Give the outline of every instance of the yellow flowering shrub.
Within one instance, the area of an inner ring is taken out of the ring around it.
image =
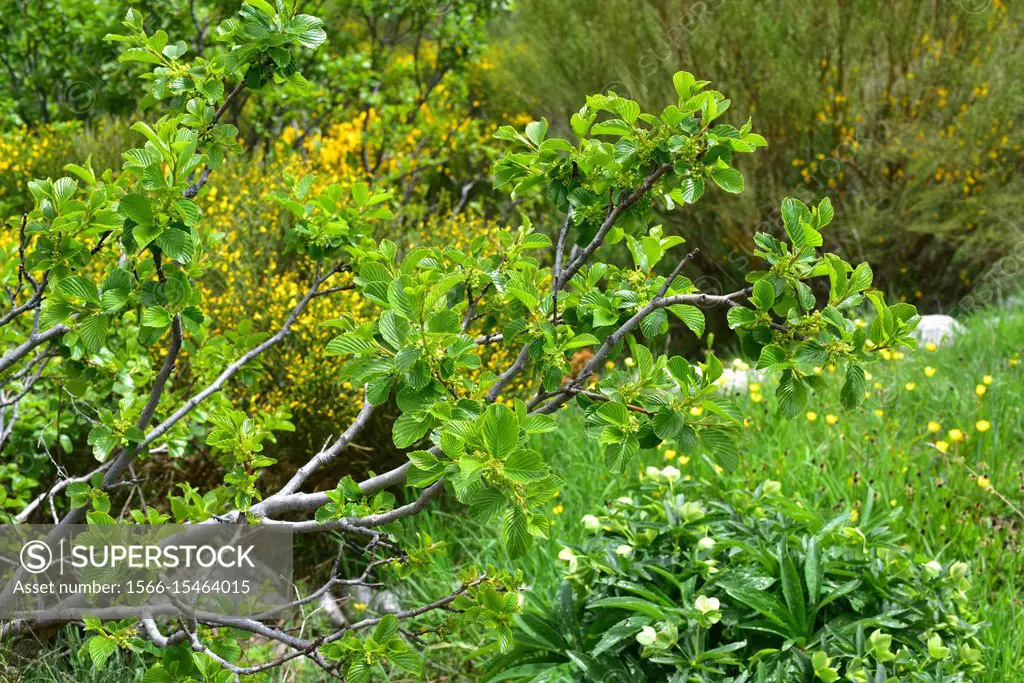
[[[25,208],[28,182],[34,178],[57,174],[69,156],[73,136],[82,127],[76,122],[43,125],[35,127],[20,126],[0,132],[0,207],[5,215],[15,213]]]
[[[330,125],[324,133],[304,136],[296,150],[295,143],[303,133],[287,126],[268,155],[224,168],[199,198],[210,229],[224,234],[214,247],[217,252],[201,290],[214,334],[234,329],[244,320],[251,319],[254,329],[270,329],[282,320],[308,288],[309,274],[298,267],[284,246],[290,219],[266,196],[287,187],[283,177],[314,174],[314,191],[335,183],[347,187],[370,180],[361,165],[364,120],[374,116],[372,111],[353,120]],[[338,380],[336,363],[321,353],[335,333],[325,323],[348,313],[361,322],[375,313],[356,292],[343,291],[314,300],[296,323],[289,338],[266,354],[263,363],[268,375],[257,387],[246,387],[243,410],[268,411],[279,405],[290,411],[295,422],[314,445],[362,407],[361,388]],[[505,229],[470,206],[457,213],[445,205],[422,220],[399,215],[380,237],[388,237],[404,248],[411,245],[464,247],[475,237],[491,235],[494,248],[498,249],[497,231]],[[405,140],[383,169],[388,177],[403,176],[415,169],[417,137]],[[502,346],[495,345],[488,364],[476,372],[498,369],[506,355]],[[492,133],[491,128],[475,125],[471,131],[481,142]],[[336,286],[344,287],[351,282],[351,274],[343,274]],[[470,129],[460,124],[458,130],[468,133]]]

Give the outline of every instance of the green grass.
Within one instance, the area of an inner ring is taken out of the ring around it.
[[[813,422],[804,415],[789,421],[776,415],[772,383],[762,384],[762,401],[754,403],[749,394],[738,399],[750,419],[740,467],[735,474],[717,473],[711,463],[700,457],[673,463],[689,476],[721,479],[723,486],[754,487],[768,477],[782,482],[784,493],[822,509],[863,511],[871,498],[874,505],[901,507],[905,542],[925,559],[965,559],[973,564],[978,611],[990,625],[986,632],[988,673],[985,682],[1024,681],[1024,604],[1019,593],[1024,581],[1024,560],[1019,549],[1024,518],[1024,450],[1020,439],[1024,429],[1024,360],[1013,366],[1024,345],[1024,311],[991,311],[965,321],[969,332],[952,347],[906,352],[904,358],[870,367],[872,394],[858,411],[843,411],[839,399],[840,375],[835,374],[829,391],[813,397],[808,409],[818,414]],[[579,415],[562,414],[562,429],[539,440],[538,445],[567,483],[552,506],[552,540],[538,543],[521,563],[534,600],[551,595],[561,579],[557,550],[582,540],[580,518],[623,492],[646,465],[665,466],[664,448],[643,454],[631,472],[619,477],[605,471],[600,446],[584,438]],[[448,544],[449,551],[429,573],[416,579],[414,592],[424,597],[441,593],[450,585],[453,568],[466,563],[512,566],[493,530],[466,525],[466,516],[453,504],[449,509],[418,519],[415,527]],[[445,646],[470,655],[474,634],[466,633],[464,646]],[[468,656],[456,667],[472,678],[473,658]],[[987,374],[993,378],[983,397],[974,390]],[[967,436],[954,444],[946,432],[957,427]],[[931,445],[941,439],[951,443],[946,455]],[[989,420],[991,428],[982,434],[974,426],[979,419]],[[434,651],[446,670],[452,669],[451,658]],[[991,490],[979,486],[977,475],[989,478]],[[929,433],[929,421],[940,423],[941,432]],[[829,413],[840,418],[835,425],[826,424]],[[925,367],[934,368],[934,375],[926,376]]]

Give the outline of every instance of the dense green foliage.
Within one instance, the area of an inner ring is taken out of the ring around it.
[[[979,627],[967,597],[969,567],[963,563],[921,562],[899,545],[901,538],[891,527],[902,511],[897,508],[879,509],[870,497],[857,524],[844,512],[831,519],[786,498],[778,481],[768,480],[752,492],[726,492],[705,483],[681,482],[681,471],[671,465],[649,468],[640,489],[581,519],[593,536],[579,547],[567,546],[559,555],[570,571],[556,603],[523,616],[516,649],[493,664],[494,680],[557,680],[574,672],[595,681],[611,673],[615,680],[755,681],[837,680],[841,673],[849,681],[886,680],[886,675],[922,681],[973,676],[982,670]]]
[[[450,644],[470,648],[468,678],[561,680],[617,670],[625,680],[994,680],[1021,660],[1002,596],[972,606],[980,582],[994,596],[1013,587],[1016,564],[993,552],[979,558],[1009,571],[1004,585],[965,565],[970,544],[909,534],[921,508],[908,487],[905,520],[894,492],[857,491],[859,482],[783,476],[791,448],[815,462],[846,459],[850,435],[804,435],[794,421],[831,428],[868,417],[864,405],[916,391],[918,366],[915,305],[887,302],[873,271],[852,207],[876,192],[875,217],[908,214],[893,195],[910,192],[938,210],[983,215],[1015,187],[1011,124],[998,119],[970,149],[974,180],[925,200],[919,157],[951,159],[922,143],[955,135],[891,94],[896,82],[917,81],[905,58],[882,95],[875,66],[854,78],[870,50],[863,34],[844,35],[819,66],[829,114],[802,125],[801,106],[763,116],[762,97],[785,103],[795,93],[755,70],[724,72],[736,102],[687,71],[652,69],[658,88],[586,88],[564,112],[559,95],[544,95],[538,120],[495,113],[494,104],[525,103],[558,78],[532,78],[522,96],[480,101],[486,82],[522,72],[553,46],[502,55],[488,48],[488,28],[538,20],[539,3],[458,2],[440,7],[412,0],[244,1],[241,6],[193,3],[150,21],[128,8],[120,35],[80,2],[67,15],[27,13],[3,28],[13,37],[3,147],[39,141],[4,158],[0,202],[12,215],[0,242],[7,299],[0,317],[0,449],[16,455],[0,472],[0,506],[13,522],[279,525],[302,535],[298,593],[286,616],[270,619],[86,620],[77,658],[97,670],[138,665],[157,681],[256,680],[291,674],[361,681],[413,678],[451,661]],[[846,88],[856,80],[869,100],[890,101],[874,120],[912,122],[915,152],[895,154],[902,132],[870,150],[885,159],[885,191],[839,171],[813,193],[814,173],[844,145],[861,149]],[[790,10],[808,42],[764,27],[768,5],[750,13],[718,7],[697,28],[731,17],[714,42],[660,60],[700,61],[740,44],[804,62],[815,20],[846,26],[849,9]],[[57,114],[38,84],[79,76],[37,41],[60,20],[81,36],[92,67],[127,69],[131,85],[88,109]],[[1005,6],[997,3],[961,26],[936,9],[931,24],[953,34],[925,55],[957,78],[988,69],[1016,35]],[[932,443],[904,434],[892,446],[925,449],[987,496],[996,491],[971,448],[1011,429],[983,402],[994,377],[986,374],[973,391],[981,409],[969,438],[966,423]],[[343,588],[398,593],[403,606],[305,622],[308,604]],[[907,248],[946,259],[955,243],[975,266],[986,261],[991,224],[969,241],[934,235]],[[1005,107],[1014,89],[983,85],[956,123]],[[582,533],[558,523],[565,497],[596,483],[610,481],[582,507]],[[640,6],[636,35],[679,32],[662,2]],[[562,438],[595,445],[590,475],[552,445]],[[19,673],[18,650],[38,624],[18,619],[0,625]],[[698,275],[720,259],[719,242],[736,251],[723,281]],[[1019,507],[1001,493],[991,514],[1002,534]],[[731,381],[750,369],[749,397],[737,396]],[[459,523],[435,528],[439,505],[454,511]],[[914,28],[888,41],[906,47],[919,40]],[[866,2],[860,9],[881,21],[891,12]],[[993,35],[984,55],[967,37]],[[732,231],[745,215],[756,218],[754,230]],[[523,45],[545,35],[512,29]],[[741,356],[729,368],[720,359],[724,347]],[[956,517],[935,509],[944,533]],[[955,291],[946,273],[929,283]],[[681,236],[678,215],[697,219]],[[589,18],[621,10],[611,1]],[[811,150],[791,160],[785,146]]]

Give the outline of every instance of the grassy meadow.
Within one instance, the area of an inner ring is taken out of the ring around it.
[[[586,533],[579,519],[633,488],[647,467],[676,466],[686,477],[705,478],[727,488],[753,489],[767,478],[781,482],[783,494],[822,510],[849,511],[852,521],[862,521],[881,505],[900,509],[904,542],[924,561],[962,559],[971,563],[977,609],[986,623],[986,683],[1024,682],[1024,604],[1021,594],[1024,560],[1019,547],[1023,524],[1024,460],[1020,436],[1024,430],[1023,310],[993,309],[964,320],[967,330],[952,346],[911,351],[871,368],[871,397],[857,411],[844,411],[840,404],[838,374],[827,393],[814,398],[807,413],[789,421],[776,414],[773,385],[752,383],[737,399],[750,417],[739,469],[728,475],[704,457],[687,457],[667,443],[655,451],[644,451],[629,473],[621,477],[608,474],[601,445],[584,437],[582,418],[571,410],[562,414],[558,431],[537,437],[536,447],[550,457],[558,471],[573,473],[550,506],[551,541],[538,543],[517,564],[529,579],[528,601],[541,608],[553,599],[566,568],[557,556],[563,547],[581,543]],[[459,566],[514,566],[494,530],[465,524],[465,513],[454,500],[446,500],[435,513],[417,518],[407,527],[439,545],[430,562],[403,582],[399,596],[409,604],[420,604],[448,591]],[[144,668],[131,654],[122,653],[101,673],[74,655],[81,639],[73,628],[20,679],[28,681],[133,681]],[[488,635],[471,627],[425,649],[426,681],[480,680],[492,647],[479,647]],[[316,681],[320,674],[305,663],[274,673],[268,681]],[[326,618],[313,606],[305,614],[306,626]]]
[[[1020,594],[1024,563],[1020,550],[1024,461],[1020,436],[1024,429],[1024,366],[1021,362],[1024,311],[994,309],[964,321],[968,332],[953,345],[930,351],[924,347],[871,369],[872,396],[858,411],[843,411],[839,398],[840,377],[836,376],[829,393],[813,398],[809,413],[788,421],[777,415],[771,384],[752,384],[738,399],[751,417],[739,469],[729,476],[701,457],[687,458],[667,444],[655,451],[643,452],[632,473],[619,478],[606,472],[601,446],[583,437],[583,420],[565,413],[559,431],[539,437],[537,447],[550,456],[559,471],[574,473],[551,506],[552,541],[538,544],[520,563],[531,582],[530,599],[541,605],[553,598],[565,568],[556,557],[563,546],[581,543],[586,533],[579,519],[632,488],[629,479],[641,476],[646,467],[674,465],[686,476],[718,480],[722,486],[752,489],[768,478],[780,481],[784,494],[824,510],[849,511],[854,520],[861,520],[880,505],[900,508],[904,541],[923,561],[965,559],[972,565],[978,609],[987,623],[987,683],[1024,681],[1024,603]],[[416,528],[448,546],[428,578],[421,577],[410,588],[418,599],[444,591],[455,566],[465,563],[512,565],[492,531],[465,526],[463,513],[453,504],[445,511],[416,520]],[[484,662],[467,656],[476,648],[471,634],[465,634],[465,648],[446,644],[450,656],[440,657],[435,650],[427,660],[440,667],[431,673],[434,681],[458,672],[469,677]]]

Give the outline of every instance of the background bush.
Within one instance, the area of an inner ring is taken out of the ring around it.
[[[804,3],[797,0],[755,2],[662,0],[553,3],[548,0],[524,0],[503,23],[497,63],[508,93],[517,105],[562,125],[586,93],[609,88],[651,107],[664,101],[670,90],[665,76],[682,67],[701,74],[729,94],[737,111],[749,111],[770,142],[768,149],[743,163],[748,188],[736,203],[718,198],[668,219],[678,231],[711,248],[702,261],[707,276],[727,287],[747,263],[745,245],[760,225],[776,223],[775,204],[778,196],[831,196],[838,213],[830,247],[850,258],[869,260],[884,283],[928,311],[946,307],[962,295],[1002,250],[1004,236],[1019,227],[1023,134],[1017,114],[1022,104],[1021,6],[994,0],[931,3],[914,0]]]

